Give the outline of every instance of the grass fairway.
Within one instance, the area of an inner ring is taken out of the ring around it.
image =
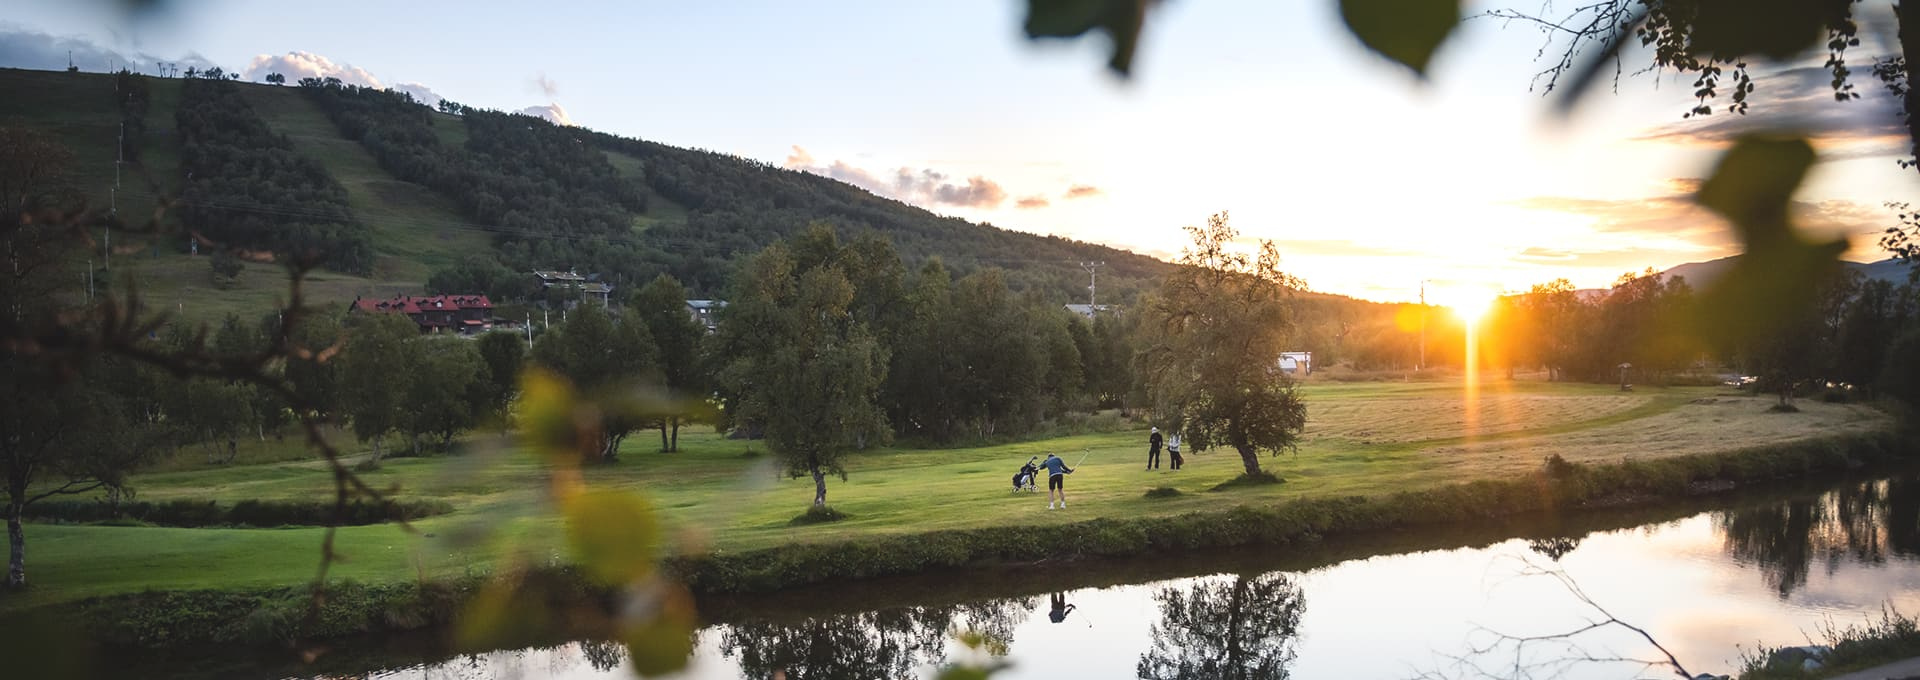
[[[1221,492],[1207,489],[1240,474],[1240,460],[1229,451],[1187,452],[1187,470],[1144,471],[1144,431],[1086,435],[974,448],[870,451],[850,457],[848,481],[830,480],[829,501],[851,519],[827,525],[788,526],[811,499],[811,481],[784,479],[762,444],[683,432],[681,454],[659,454],[653,432],[629,438],[620,464],[587,469],[587,483],[641,491],[669,519],[675,541],[684,549],[737,551],[790,543],[963,528],[1030,526],[1090,519],[1165,514],[1320,497],[1379,494],[1478,479],[1501,478],[1536,468],[1548,453],[1586,462],[1693,454],[1882,428],[1890,421],[1872,407],[1803,402],[1801,414],[1766,414],[1770,401],[1708,388],[1651,389],[1623,394],[1609,387],[1521,382],[1488,384],[1471,403],[1462,389],[1451,384],[1313,384],[1302,388],[1311,411],[1300,452],[1262,459],[1286,484]],[[340,529],[340,548],[349,557],[333,574],[370,582],[481,572],[506,556],[543,565],[563,558],[558,524],[544,500],[544,467],[502,437],[481,436],[460,456],[391,460],[367,479],[408,496],[442,498],[455,505],[455,513],[420,522],[418,537],[389,525]],[[125,591],[294,584],[313,577],[322,533],[319,529],[190,529],[37,525],[28,527],[29,569],[36,586],[25,595],[0,598],[2,608]],[[324,497],[331,486],[321,463],[298,461],[209,468],[190,450],[165,470],[135,477],[141,499],[208,498],[225,501]],[[1048,511],[1043,494],[1010,493],[1010,476],[1028,457],[1051,452],[1084,464],[1068,481],[1070,509]],[[1176,487],[1180,495],[1149,499],[1144,492],[1155,487]]]

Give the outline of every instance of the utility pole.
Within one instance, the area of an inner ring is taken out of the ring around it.
[[[1089,273],[1090,277],[1089,292],[1089,315],[1097,313],[1097,272],[1099,268],[1103,267],[1106,263],[1102,261],[1096,262],[1084,261],[1079,263],[1080,267]]]
[[[1429,311],[1426,298],[1426,287],[1428,280],[1422,279],[1420,283],[1420,300],[1421,314],[1419,350],[1419,361],[1415,371],[1423,371],[1425,366],[1427,326]]]

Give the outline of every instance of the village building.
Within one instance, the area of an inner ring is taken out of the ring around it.
[[[599,281],[597,275],[582,275],[574,271],[535,270],[531,273],[539,282],[543,291],[557,288],[568,289],[578,292],[580,298],[598,301],[604,307],[610,307],[612,293],[615,288],[611,284]],[[577,305],[577,300],[568,299],[563,307],[570,309]]]
[[[686,307],[693,320],[702,324],[709,333],[717,329],[717,312],[726,307],[727,302],[718,300],[703,300],[686,300]]]
[[[434,296],[395,296],[391,298],[355,298],[349,309],[349,314],[403,314],[415,323],[423,333],[446,333],[469,334],[488,331],[494,326],[493,305],[486,295],[438,295]]]
[[[1068,311],[1079,315],[1090,320],[1098,314],[1117,314],[1118,310],[1115,306],[1102,304],[1065,304],[1064,308]]]

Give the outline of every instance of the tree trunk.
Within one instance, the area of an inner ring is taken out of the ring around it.
[[[6,584],[9,589],[17,589],[26,586],[24,535],[22,520],[26,495],[25,480],[10,480],[7,510],[7,524],[9,539],[9,564]]]
[[[817,465],[813,465],[810,471],[816,487],[816,494],[813,503],[815,507],[824,507],[826,503],[826,477],[823,471]]]
[[[1258,452],[1254,447],[1242,445],[1235,447],[1241,458],[1245,469],[1246,476],[1255,476],[1261,474],[1261,470],[1258,457]]]
[[[670,445],[670,450],[674,452],[678,452],[677,443],[678,430],[680,426],[680,421],[677,417],[673,417],[671,426],[672,430],[672,436]]]
[[[607,435],[604,440],[602,454],[602,463],[614,463],[618,462],[618,450],[626,435],[622,434],[618,435]]]
[[[669,441],[668,426],[666,419],[662,419],[659,424],[658,428],[661,442],[661,453],[667,453],[672,451]]]
[[[1916,89],[1912,71],[1920,66],[1920,3],[1913,0],[1903,0],[1894,6],[1899,25],[1898,37],[1907,71],[1905,78],[1906,91],[1903,100],[1903,109],[1907,114],[1906,124],[1909,131],[1911,149],[1916,157],[1920,157],[1920,89]]]

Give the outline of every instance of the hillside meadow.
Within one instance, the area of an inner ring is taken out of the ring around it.
[[[682,431],[680,454],[659,454],[656,434],[642,431],[627,439],[619,463],[586,468],[587,485],[639,491],[667,520],[673,550],[735,552],[784,545],[957,529],[1044,527],[1101,518],[1160,516],[1308,499],[1379,495],[1483,479],[1502,479],[1537,470],[1549,454],[1577,462],[1610,462],[1707,453],[1887,429],[1892,419],[1869,405],[1803,402],[1801,414],[1767,413],[1770,397],[1752,397],[1720,388],[1645,389],[1625,394],[1610,386],[1497,382],[1483,386],[1471,402],[1459,385],[1439,383],[1323,383],[1304,386],[1310,420],[1298,451],[1262,460],[1286,484],[1210,492],[1242,471],[1237,456],[1225,451],[1187,452],[1187,469],[1144,471],[1146,433],[1142,428],[948,450],[885,448],[852,455],[846,481],[829,481],[829,503],[850,518],[829,525],[789,526],[811,498],[811,480],[786,479],[760,442],[725,439],[705,431]],[[566,560],[558,522],[545,495],[547,468],[506,434],[474,434],[456,454],[388,460],[365,478],[402,499],[443,499],[455,511],[416,522],[411,533],[394,524],[339,528],[338,548],[347,557],[330,576],[384,582],[485,573],[505,564],[550,566]],[[0,607],[29,606],[95,595],[155,589],[236,588],[299,584],[316,574],[323,528],[181,528],[33,523],[27,529],[32,591],[0,600]],[[299,453],[293,437],[251,444],[239,464],[217,467],[192,447],[133,481],[140,500],[311,500],[331,497],[331,477],[325,465]],[[1068,509],[1048,510],[1044,493],[1013,493],[1009,478],[1026,459],[1051,452],[1081,465],[1067,483]]]

